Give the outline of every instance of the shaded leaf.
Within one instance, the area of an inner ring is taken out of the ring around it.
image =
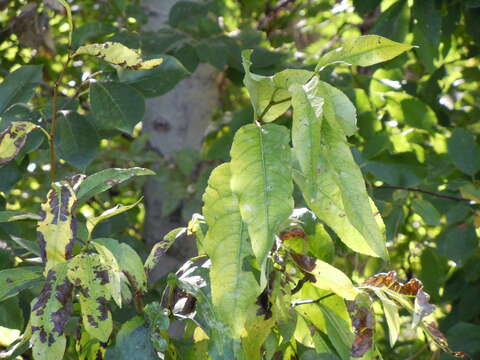
[[[39,126],[29,122],[20,121],[22,122],[12,122],[5,130],[0,133],[0,166],[8,162],[18,155],[18,154],[25,144],[27,139],[27,135],[33,130]]]
[[[457,352],[451,350],[449,346],[448,342],[445,336],[438,328],[434,323],[428,323],[424,328],[427,334],[443,351],[455,357],[460,358],[471,358],[467,354],[461,351]]]
[[[438,252],[458,264],[462,264],[467,258],[471,256],[480,243],[476,235],[474,225],[460,224],[445,231],[440,235],[437,241]]]
[[[355,335],[355,338],[352,344],[351,351],[351,356],[355,358],[361,357],[371,349],[373,345],[373,340],[375,329],[375,317],[370,299],[368,295],[364,293],[361,293],[352,301],[347,302],[347,307],[349,311]]]
[[[342,62],[350,65],[367,66],[373,65],[377,63],[389,60],[412,48],[412,46],[406,44],[398,43],[377,35],[365,35],[354,39],[345,41],[342,47],[331,51],[322,56],[315,69],[316,71],[320,71],[327,66],[331,64]]]
[[[292,196],[293,186],[291,175],[289,136],[286,128],[273,124],[261,126],[250,124],[242,127],[236,132],[231,150],[231,170],[232,174],[231,183],[232,192],[238,197],[241,216],[247,226],[251,241],[253,252],[259,264],[263,265],[267,255],[273,246],[274,236],[279,226],[291,213],[293,209],[293,200]]]
[[[138,51],[131,49],[120,43],[112,42],[106,42],[101,44],[96,43],[87,45],[81,46],[75,51],[74,56],[83,55],[92,55],[102,59],[112,64],[117,65],[136,70],[144,70],[151,69],[158,66],[164,61],[160,58],[149,60],[142,60],[140,53]]]
[[[252,255],[252,250],[248,238],[247,227],[241,217],[237,198],[230,189],[231,171],[230,163],[225,163],[218,167],[211,173],[206,191],[203,197],[204,202],[203,213],[208,226],[208,231],[203,243],[204,249],[212,262],[210,273],[213,305],[220,321],[224,322],[228,327],[228,332],[232,338],[239,338],[244,330],[248,311],[252,306],[260,292],[259,286],[251,270],[246,265]]]
[[[440,224],[440,218],[441,216],[437,209],[429,202],[423,199],[415,199],[412,203],[412,209],[422,217],[428,225],[432,226],[436,226]]]
[[[34,90],[40,83],[42,79],[42,66],[34,65],[27,65],[19,68],[8,75],[0,86],[0,114],[2,113],[14,104],[21,103],[26,103],[32,97]]]
[[[46,201],[41,205],[42,211],[42,220],[37,223],[37,232],[42,258],[45,264],[45,274],[56,264],[63,262],[71,257],[73,246],[76,240],[76,219],[73,213],[76,205],[76,194],[68,182],[52,183],[52,189],[48,192]]]
[[[172,230],[163,237],[163,240],[155,244],[150,252],[150,253],[144,264],[144,267],[147,274],[157,265],[160,263],[161,259],[176,240],[184,236],[187,232],[187,228],[182,227]]]
[[[0,302],[13,296],[15,296],[21,291],[28,288],[41,282],[42,278],[41,272],[41,268],[36,266],[30,267],[18,267],[4,270],[0,271]]]
[[[412,127],[431,131],[438,121],[434,111],[427,105],[420,100],[404,93],[388,92],[386,96],[387,98],[387,109],[394,120],[400,122],[404,123]]]
[[[480,170],[480,149],[475,140],[474,136],[466,130],[462,128],[457,128],[453,130],[451,137],[447,140],[448,148],[448,152],[454,164],[458,169],[467,174],[472,176]]]
[[[18,210],[7,210],[3,211],[0,211],[0,223],[17,221],[22,220],[41,220],[41,218],[39,215],[22,211]]]
[[[143,119],[145,108],[145,101],[142,95],[134,88],[126,84],[118,82],[96,82],[90,85],[90,101],[92,108],[92,113],[96,120],[96,124],[99,128],[106,129],[117,129],[128,133],[132,132],[135,125]]]
[[[376,34],[388,38],[392,40],[401,42],[404,41],[409,30],[410,16],[410,11],[407,0],[400,0],[393,3],[389,8],[382,12],[375,22],[369,34]]]
[[[112,330],[112,317],[108,307],[108,302],[111,296],[109,289],[110,278],[109,277],[109,268],[102,263],[101,257],[97,254],[87,254],[83,253],[74,257],[68,264],[68,278],[75,286],[79,291],[79,300],[81,308],[83,325],[89,334],[103,342],[108,341]]]
[[[32,334],[31,340],[33,356],[35,360],[48,360],[54,358],[62,359],[65,351],[66,343],[66,339],[64,331],[72,310],[72,292],[73,286],[67,278],[67,263],[60,263],[51,268],[47,274],[44,287],[38,297],[33,300],[31,304],[31,318],[30,318]]]
[[[155,173],[148,169],[137,167],[125,169],[115,168],[106,169],[98,172],[87,177],[79,187],[77,196],[80,203],[85,201],[94,196],[111,188],[116,185],[121,183],[135,176],[151,175],[155,175]]]

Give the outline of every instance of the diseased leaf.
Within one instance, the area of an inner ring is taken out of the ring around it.
[[[99,128],[106,129],[117,129],[128,133],[132,132],[135,125],[143,119],[145,108],[145,101],[143,96],[134,88],[126,84],[118,82],[96,82],[90,85],[90,101],[92,108],[92,113],[96,120],[96,124]]]
[[[39,360],[62,359],[65,351],[66,343],[66,338],[64,334],[64,330],[72,312],[72,292],[73,286],[67,278],[67,263],[59,263],[48,270],[44,286],[39,296],[32,301],[31,306],[31,316],[30,320],[31,324],[32,336],[30,341],[33,347],[32,352],[35,360]]]
[[[82,46],[79,47],[74,54],[74,56],[81,55],[92,55],[102,59],[112,64],[135,70],[144,70],[151,69],[158,66],[164,62],[162,58],[143,61],[139,52],[139,51],[131,49],[120,43],[112,42],[106,42],[101,44],[96,43]]]
[[[445,336],[438,328],[434,323],[428,323],[422,328],[426,333],[442,350],[448,354],[458,358],[471,358],[467,354],[461,351],[452,351],[449,346],[448,342]]]
[[[37,223],[37,232],[41,253],[42,259],[45,264],[45,273],[47,273],[53,266],[70,258],[72,254],[72,249],[76,239],[76,219],[73,213],[76,205],[76,197],[75,192],[68,182],[58,182],[52,184],[52,189],[48,192],[46,201],[41,205],[42,211],[42,220]]]
[[[412,48],[411,45],[396,42],[377,35],[367,35],[346,41],[343,46],[327,53],[321,57],[314,71],[320,71],[328,65],[341,62],[351,65],[368,66],[389,60]]]
[[[77,195],[79,204],[96,195],[109,189],[114,186],[123,182],[135,176],[152,175],[156,175],[153,171],[143,168],[136,167],[125,169],[115,168],[105,169],[87,177],[84,182],[80,186]]]
[[[145,262],[144,267],[147,274],[157,265],[160,263],[161,259],[176,240],[184,236],[187,232],[187,228],[182,227],[172,230],[163,237],[163,240],[155,244]]]
[[[208,226],[208,231],[203,243],[204,249],[212,262],[210,273],[213,306],[220,320],[228,326],[228,335],[239,339],[244,329],[248,311],[253,305],[260,292],[259,286],[251,270],[245,267],[252,255],[252,251],[248,236],[247,227],[241,217],[237,198],[230,189],[231,171],[230,163],[225,163],[218,167],[211,173],[206,191],[203,197],[204,202],[203,213]]]
[[[142,293],[147,291],[147,280],[142,261],[138,254],[128,245],[124,243],[119,243],[117,240],[109,238],[99,238],[94,240],[94,242],[106,247],[115,257],[118,263],[120,270],[124,272],[128,279],[135,293]]]
[[[286,128],[273,124],[261,126],[250,124],[242,127],[236,132],[231,150],[231,170],[232,174],[231,183],[232,192],[238,197],[241,216],[247,226],[251,241],[253,252],[259,264],[263,265],[267,255],[273,246],[274,236],[279,226],[291,213],[293,209],[293,201],[292,194],[293,188],[290,159],[289,136]]]
[[[242,52],[242,60],[245,73],[244,83],[249,93],[254,110],[256,119],[262,116],[262,121],[267,122],[273,121],[285,112],[290,107],[290,95],[288,91],[291,84],[304,84],[313,76],[312,72],[304,70],[288,69],[278,73],[273,76],[269,77],[255,74],[250,72],[252,50],[246,50]]]
[[[132,204],[123,206],[124,205],[117,205],[114,207],[105,211],[100,215],[96,217],[94,217],[88,218],[86,224],[89,234],[92,234],[93,231],[96,226],[99,223],[109,218],[117,215],[127,211],[137,206],[142,200],[142,198],[139,199],[139,200]]]
[[[41,220],[41,217],[39,215],[18,210],[6,210],[4,211],[0,211],[0,223],[10,222],[22,220]]]
[[[351,351],[351,356],[355,358],[359,358],[363,356],[373,347],[373,341],[375,329],[375,315],[373,311],[372,303],[369,297],[366,293],[361,293],[354,299],[356,300],[347,302],[347,307],[349,311],[355,335],[355,338],[352,344]]]
[[[12,122],[5,130],[0,133],[0,166],[1,166],[16,157],[25,144],[27,139],[27,135],[33,130],[39,126],[29,122],[21,121],[19,122]]]
[[[35,87],[41,83],[42,77],[42,66],[34,65],[27,65],[19,68],[8,75],[0,86],[0,115],[11,106],[18,103],[27,103],[33,95]]]
[[[0,302],[18,294],[21,291],[39,283],[42,279],[41,268],[36,266],[32,266],[30,267],[18,267],[4,270],[0,271]]]
[[[108,302],[111,296],[109,285],[110,283],[109,272],[109,268],[103,264],[100,255],[83,253],[74,257],[68,264],[68,278],[75,286],[79,291],[79,300],[81,308],[83,325],[89,334],[103,342],[107,342],[112,331],[112,317],[108,307]]]
[[[104,267],[108,269],[110,282],[109,285],[111,295],[113,299],[120,308],[122,307],[122,285],[121,270],[117,261],[113,253],[106,247],[94,241],[92,243],[95,248],[101,257],[101,261]]]

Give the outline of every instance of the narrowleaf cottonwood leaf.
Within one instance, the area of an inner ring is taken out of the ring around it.
[[[62,359],[65,351],[66,339],[64,331],[72,310],[72,292],[73,286],[67,277],[67,263],[59,263],[50,269],[47,274],[44,286],[39,296],[34,299],[31,304],[31,316],[30,320],[31,324],[32,336],[30,341],[33,347],[32,352],[35,360],[39,360]]]
[[[325,67],[331,64],[342,62],[352,65],[364,66],[368,66],[389,60],[412,48],[411,45],[399,43],[377,35],[367,35],[345,41],[342,47],[338,48],[327,53],[320,58],[315,70],[320,71]]]
[[[163,240],[155,244],[150,252],[150,253],[144,264],[144,267],[147,274],[157,265],[161,262],[161,259],[172,245],[175,241],[183,236],[187,233],[187,228],[181,227],[172,230],[163,237]]]
[[[131,209],[137,206],[142,200],[142,197],[134,203],[129,205],[117,205],[114,207],[106,210],[101,214],[99,216],[88,218],[86,224],[89,234],[91,234],[96,226],[101,222],[114,216],[118,215]]]
[[[241,217],[237,198],[230,189],[231,171],[230,163],[224,163],[218,167],[211,173],[206,191],[203,197],[204,202],[203,213],[208,226],[208,231],[203,243],[204,250],[212,261],[210,276],[213,306],[220,320],[227,325],[229,335],[234,338],[240,338],[245,326],[248,311],[253,305],[260,292],[259,286],[251,270],[244,267],[252,255],[252,251],[248,236],[247,227]]]
[[[41,268],[37,266],[30,266],[28,267],[18,267],[4,270],[0,271],[0,302],[4,300],[16,295],[21,291],[34,285],[42,281]]]
[[[109,338],[113,327],[111,314],[108,308],[108,302],[111,298],[110,287],[109,269],[102,261],[100,255],[83,253],[74,257],[68,264],[68,269],[67,276],[70,281],[79,291],[79,300],[81,308],[82,318],[83,325],[89,334],[101,341],[106,342]]]
[[[6,210],[4,211],[0,211],[0,223],[17,221],[22,220],[41,220],[41,217],[39,215],[19,210]]]
[[[135,70],[145,70],[154,68],[162,64],[163,60],[162,58],[147,60],[146,61],[142,60],[141,55],[139,51],[131,49],[120,43],[112,42],[107,42],[100,44],[97,43],[81,46],[77,49],[74,56],[86,54],[87,55],[92,55],[102,59],[112,64],[121,66]]]
[[[37,223],[37,232],[42,258],[45,264],[45,273],[55,265],[65,261],[71,257],[74,243],[76,240],[76,219],[73,213],[75,209],[77,199],[74,190],[68,182],[52,183],[52,189],[48,192],[46,201],[41,205],[42,211],[42,220]]]
[[[289,143],[290,137],[285,127],[273,124],[261,126],[250,124],[239,129],[235,135],[231,150],[231,190],[238,198],[241,216],[247,226],[251,241],[253,252],[259,264],[263,265],[267,255],[273,246],[275,234],[282,222],[288,218],[293,209],[293,200],[292,195],[293,187],[291,169],[291,157]]]

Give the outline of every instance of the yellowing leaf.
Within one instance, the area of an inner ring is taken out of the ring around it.
[[[65,327],[70,317],[72,309],[72,292],[73,286],[67,278],[67,263],[60,263],[48,271],[44,286],[39,296],[34,299],[31,304],[31,328],[32,332],[31,343],[33,347],[32,353],[35,360],[39,360],[62,359],[65,351],[66,343],[66,338],[64,334]]]
[[[87,254],[83,253],[73,258],[68,264],[68,270],[67,274],[68,278],[75,286],[79,291],[79,298],[81,309],[83,325],[89,334],[103,342],[107,342],[112,330],[112,317],[107,304],[111,297],[110,288],[109,268],[103,263],[99,254]]]
[[[46,202],[41,205],[42,211],[42,220],[37,223],[37,232],[42,258],[45,263],[45,273],[55,265],[64,261],[70,258],[73,246],[76,239],[76,219],[73,213],[74,207],[76,203],[76,197],[75,192],[69,182],[53,183],[52,188],[48,193]]]
[[[91,234],[96,225],[101,222],[109,218],[117,215],[127,211],[138,205],[142,199],[142,198],[130,205],[122,206],[124,205],[118,205],[103,212],[101,215],[87,219],[87,221],[86,225],[89,232]]]
[[[78,48],[74,55],[92,55],[102,59],[112,64],[135,70],[148,70],[160,65],[164,59],[160,58],[143,61],[139,52],[139,51],[131,49],[120,43],[112,42],[108,42],[100,44],[96,43],[82,46]]]
[[[28,133],[37,128],[37,125],[29,122],[19,121],[21,122],[12,122],[4,131],[0,133],[0,166],[8,162],[18,155],[18,154],[25,144],[27,137]]]
[[[320,289],[332,291],[334,293],[347,300],[354,300],[359,293],[359,292],[353,285],[350,279],[340,270],[327,263],[317,259],[313,269],[307,269],[308,272],[315,276],[316,281],[312,284]]]

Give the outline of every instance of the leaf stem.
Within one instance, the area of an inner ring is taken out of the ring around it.
[[[398,189],[407,191],[418,192],[422,193],[441,198],[443,198],[455,201],[466,201],[470,202],[471,200],[466,198],[449,195],[437,193],[417,188],[412,187],[408,187],[391,185],[382,185],[375,188],[380,189]]]
[[[277,101],[273,101],[272,99],[269,103],[258,117],[257,121],[260,123],[261,123],[263,118],[270,109],[274,106],[291,100],[291,97],[290,97]]]
[[[327,298],[328,298],[334,295],[334,293],[330,293],[317,299],[308,299],[293,301],[291,303],[291,307],[295,307],[300,305],[309,304],[319,303],[320,302]]]

